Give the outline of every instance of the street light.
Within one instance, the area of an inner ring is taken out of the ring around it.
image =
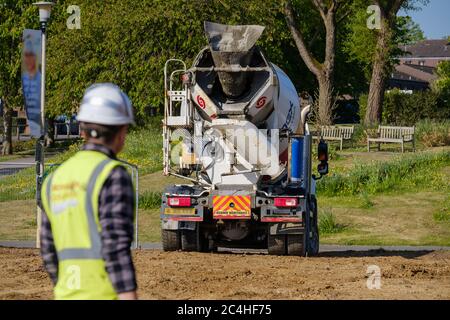
[[[48,20],[49,20],[51,12],[52,6],[55,4],[52,2],[38,2],[33,4],[39,8],[39,14],[41,26],[41,31],[43,25],[46,26]]]
[[[40,206],[41,200],[41,188],[44,177],[44,154],[45,132],[45,87],[46,65],[46,34],[47,24],[50,17],[52,7],[55,3],[51,2],[38,2],[33,4],[39,8],[39,12],[41,35],[41,94],[40,109],[41,113],[40,122],[40,137],[36,145],[36,169],[37,173],[36,184],[36,198],[38,203],[37,214],[37,235],[36,246],[40,248],[40,240],[39,236],[41,225],[41,210]]]

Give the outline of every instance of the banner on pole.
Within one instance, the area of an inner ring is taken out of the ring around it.
[[[40,103],[41,99],[41,42],[41,31],[35,30],[25,29],[23,35],[22,70],[22,85],[25,103],[25,108],[31,136],[35,137],[39,137],[41,133],[40,123],[41,111]]]

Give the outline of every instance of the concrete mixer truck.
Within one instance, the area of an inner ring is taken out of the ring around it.
[[[234,26],[205,22],[205,31],[209,45],[199,52],[190,68],[181,60],[171,59],[166,62],[164,70],[165,86],[165,103],[163,125],[163,170],[165,175],[172,175],[186,180],[185,184],[170,185],[163,191],[160,217],[163,251],[213,251],[220,247],[268,249],[268,254],[305,256],[318,254],[319,248],[319,237],[315,181],[328,172],[328,156],[327,145],[321,140],[318,146],[319,178],[311,174],[311,134],[306,120],[311,106],[300,109],[300,101],[294,86],[286,74],[278,67],[267,60],[263,52],[255,45],[265,27],[252,25]]]

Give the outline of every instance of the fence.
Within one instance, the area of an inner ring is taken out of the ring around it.
[[[80,136],[80,128],[78,124],[62,123],[54,123],[55,140],[58,140],[76,138]],[[19,124],[17,125],[12,125],[11,129],[13,138],[18,141],[25,140],[30,138],[30,133],[25,134],[26,130],[28,126],[27,124]],[[4,138],[3,126],[0,126],[1,132],[0,131],[1,138],[3,142]]]
[[[0,162],[0,241],[4,242],[15,241],[26,241],[33,244],[36,239],[36,232],[37,224],[36,217],[37,213],[36,198],[36,171],[34,162]],[[133,248],[138,248],[139,242],[138,236],[139,220],[138,203],[139,205],[139,175],[138,168],[134,165],[124,162],[123,163],[129,171],[132,178],[135,189],[135,238],[133,244]],[[45,175],[47,175],[57,168],[59,164],[45,164]]]
[[[23,240],[34,241],[36,238],[36,216],[37,212],[36,201],[36,171],[34,162],[0,162],[0,240]]]

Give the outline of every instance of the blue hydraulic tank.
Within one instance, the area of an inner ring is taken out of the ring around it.
[[[302,158],[304,145],[304,141],[303,137],[293,137],[295,138],[291,138],[291,181],[295,183],[299,183],[302,179],[303,167],[303,160]]]

